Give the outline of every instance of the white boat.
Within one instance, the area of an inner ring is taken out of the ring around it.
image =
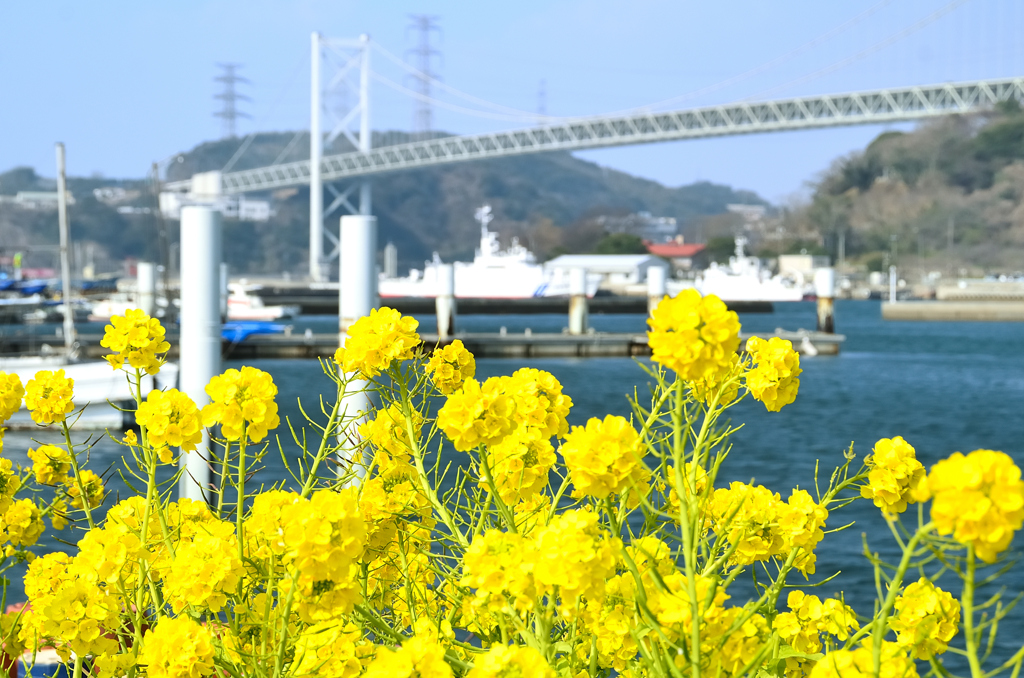
[[[568,296],[570,292],[568,275],[554,275],[537,262],[535,255],[514,238],[507,249],[501,249],[497,234],[488,230],[487,226],[494,219],[489,205],[485,205],[476,211],[475,218],[481,223],[481,240],[472,262],[453,262],[456,298],[481,298],[510,299],[534,297]],[[378,287],[379,297],[437,297],[440,267],[443,263],[436,251],[431,261],[426,262],[422,270],[413,269],[408,276],[401,278],[380,277]],[[595,294],[599,278],[588,279],[588,296]]]
[[[229,283],[228,288],[229,292],[226,298],[227,321],[272,321],[293,318],[299,315],[301,308],[297,305],[277,305],[267,306],[259,296],[252,293],[261,286],[242,283]],[[89,314],[89,319],[93,321],[106,321],[115,315],[123,315],[127,309],[137,309],[138,305],[131,293],[118,292],[106,299],[94,303]],[[174,300],[173,304],[178,305],[178,300]]]
[[[299,315],[301,308],[297,305],[265,305],[262,298],[252,293],[261,287],[257,285],[248,285],[244,281],[237,283],[230,283],[228,287],[229,293],[227,297],[227,319],[234,321],[272,321],[293,318]]]
[[[743,236],[735,238],[735,255],[730,257],[727,266],[714,263],[691,283],[687,281],[668,281],[667,290],[670,295],[678,294],[683,287],[694,287],[703,295],[713,294],[727,302],[778,302],[801,301],[806,293],[804,281],[773,276],[769,270],[763,268],[759,258],[745,255],[744,248],[748,241]]]
[[[117,403],[132,400],[126,373],[113,369],[107,361],[78,362],[77,358],[78,348],[74,340],[74,312],[63,317],[63,333],[65,345],[59,348],[44,345],[40,355],[0,358],[0,371],[17,374],[24,385],[42,370],[53,371],[63,369],[66,376],[74,379],[73,400],[77,408],[88,405],[85,413],[77,416],[76,427],[80,429],[100,429],[113,428],[119,430],[125,425],[124,413],[108,405],[108,401]],[[71,300],[70,270],[68,253],[69,233],[66,203],[64,149],[62,144],[57,144],[58,170],[58,213],[61,242],[60,253],[62,273],[61,279],[62,299]],[[165,364],[156,378],[147,375],[142,382],[143,397],[154,388],[174,387],[177,383],[178,367],[173,364]],[[29,411],[22,409],[6,422],[10,428],[34,428]]]
[[[63,369],[66,376],[74,380],[74,402],[77,408],[89,405],[74,426],[82,430],[92,430],[109,428],[119,430],[127,423],[122,412],[110,406],[107,402],[122,403],[133,400],[126,373],[114,370],[107,361],[70,362],[65,355],[41,356],[0,358],[0,371],[17,374],[24,386],[41,370],[55,371]],[[177,386],[178,364],[165,362],[157,376],[143,375],[142,390],[144,395],[155,388],[160,390]],[[27,409],[23,408],[4,425],[13,429],[30,429],[36,427]]]

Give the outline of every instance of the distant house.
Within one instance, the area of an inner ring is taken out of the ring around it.
[[[545,263],[544,267],[556,277],[567,275],[570,270],[576,268],[586,269],[588,276],[600,276],[599,288],[615,290],[630,285],[646,283],[648,269],[652,267],[669,268],[661,258],[647,254],[609,255],[585,254],[587,255],[562,255]]]
[[[645,244],[650,254],[666,259],[671,263],[674,274],[684,273],[696,270],[703,270],[708,264],[705,244],[683,243],[679,237],[674,241],[663,243],[656,243],[646,242]]]

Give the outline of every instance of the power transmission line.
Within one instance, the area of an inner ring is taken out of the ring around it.
[[[236,73],[242,64],[230,63],[218,63],[217,67],[223,70],[222,74],[213,79],[223,84],[223,90],[213,98],[222,100],[223,108],[213,114],[223,120],[223,138],[232,138],[236,137],[236,119],[252,117],[238,108],[238,101],[251,101],[251,99],[237,91],[236,85],[240,83],[250,84],[249,80]]]
[[[418,134],[427,134],[433,129],[433,123],[430,90],[431,82],[437,80],[437,75],[432,72],[432,62],[434,56],[440,56],[440,52],[434,49],[430,43],[432,31],[441,32],[437,21],[439,17],[430,15],[410,15],[411,22],[408,28],[418,33],[417,46],[407,51],[407,55],[411,54],[415,60],[417,72],[412,75],[416,82],[416,89],[419,94],[414,112],[413,127],[414,132]]]

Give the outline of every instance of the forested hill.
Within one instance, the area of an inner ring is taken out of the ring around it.
[[[818,183],[809,206],[790,215],[789,231],[805,229],[818,235],[828,254],[835,254],[840,235],[844,235],[847,258],[877,270],[892,262],[905,269],[938,270],[945,274],[964,268],[973,274],[1024,270],[1024,111],[1012,101],[989,113],[967,116],[950,116],[924,124],[911,133],[887,132],[875,139],[865,150],[837,161]]]
[[[505,235],[517,234],[542,256],[565,250],[587,251],[594,246],[593,232],[579,226],[596,214],[622,214],[640,211],[677,218],[684,227],[700,216],[724,213],[728,203],[766,203],[756,194],[705,182],[675,188],[667,187],[558,152],[463,163],[373,176],[373,212],[378,218],[381,245],[390,240],[398,246],[401,267],[418,266],[436,250],[447,260],[471,258],[479,239],[478,225],[473,219],[474,210],[485,202],[492,205],[496,218],[492,226]],[[306,268],[308,245],[308,189],[303,187],[250,197],[271,199],[275,215],[268,224],[226,222],[226,256],[235,272],[303,272]],[[68,181],[77,202],[72,209],[73,237],[96,243],[98,254],[108,254],[112,262],[128,256],[155,257],[154,216],[141,214],[125,214],[92,198],[92,188],[115,184],[131,189],[145,189],[145,182],[74,178]],[[242,169],[308,157],[308,133],[266,133],[255,136],[230,167]],[[223,169],[239,151],[243,138],[204,143],[184,153],[168,167],[168,180],[185,179],[197,172]],[[0,209],[0,236],[20,244],[50,237],[51,215]],[[0,194],[12,194],[19,190],[53,190],[53,182],[24,167],[0,174]],[[377,136],[376,142],[403,140],[398,132]],[[151,198],[144,191],[134,203],[151,206]],[[346,151],[344,139],[324,153]],[[577,238],[562,237],[575,229]]]
[[[556,152],[448,165],[373,176],[373,210],[378,219],[381,242],[395,241],[403,265],[418,265],[436,249],[445,259],[470,259],[480,236],[472,214],[482,203],[491,203],[496,219],[491,227],[529,239],[538,227],[568,227],[594,213],[622,213],[648,211],[655,215],[675,217],[684,226],[696,216],[724,213],[728,203],[766,204],[757,194],[707,182],[672,188],[575,158],[567,153]],[[271,133],[258,135],[231,168],[240,169],[308,158],[308,134]],[[240,139],[204,143],[186,154],[169,168],[169,179],[186,178],[197,172],[223,168],[238,150]],[[304,249],[309,195],[305,189],[276,192],[279,223],[289,229],[287,247]],[[403,141],[399,132],[375,137],[375,143]],[[547,238],[539,237],[531,245],[543,255]],[[325,153],[351,150],[343,139]]]

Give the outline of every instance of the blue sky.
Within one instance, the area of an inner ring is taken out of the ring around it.
[[[731,2],[566,0],[499,2],[311,0],[294,1],[250,0],[143,2],[37,0],[5,4],[0,36],[0,170],[24,164],[52,177],[54,141],[65,141],[72,174],[141,177],[152,163],[221,135],[221,122],[214,117],[216,62],[238,62],[251,84],[241,90],[253,99],[243,107],[254,119],[240,121],[239,132],[308,128],[310,33],[315,30],[332,37],[355,37],[364,32],[389,51],[402,57],[416,38],[408,28],[409,14],[435,14],[443,31],[434,41],[443,56],[433,67],[447,85],[491,102],[528,112],[537,111],[540,80],[546,81],[546,111],[555,116],[585,115],[641,107],[678,96],[674,107],[1023,74],[1022,42],[1012,31],[1024,21],[1020,0],[795,0],[779,3],[745,0]],[[837,157],[863,147],[882,129],[864,127],[662,144],[584,152],[581,157],[675,186],[706,179],[751,189],[778,203],[799,192]],[[414,102],[375,81],[372,92],[374,129],[410,129]],[[520,127],[524,122],[489,119],[435,109],[435,127],[460,133]],[[400,69],[376,54],[373,69],[392,82],[407,83]],[[443,94],[448,105],[466,103]]]

